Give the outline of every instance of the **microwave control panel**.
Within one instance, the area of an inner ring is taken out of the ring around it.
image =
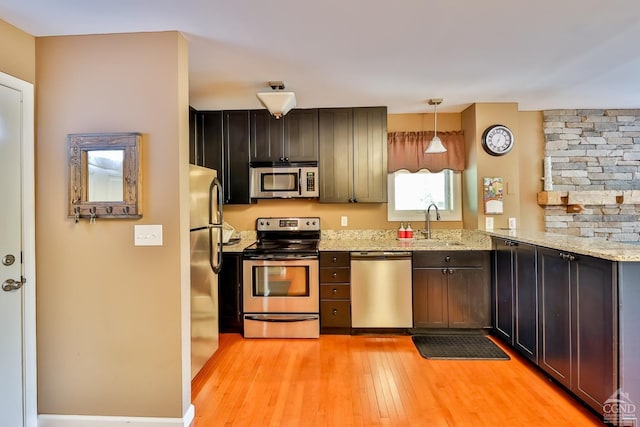
[[[315,172],[309,171],[306,174],[306,183],[307,191],[315,191],[316,187]]]

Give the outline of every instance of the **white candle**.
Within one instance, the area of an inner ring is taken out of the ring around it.
[[[544,178],[543,176],[544,184],[544,191],[552,191],[553,189],[552,171],[552,167],[551,158],[547,156],[548,157],[544,157]]]

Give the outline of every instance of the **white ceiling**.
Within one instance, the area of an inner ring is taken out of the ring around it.
[[[640,108],[640,0],[538,0],[534,1],[500,0],[315,0],[0,0],[0,18],[35,36],[178,30],[190,41],[190,104],[199,109],[260,108],[255,92],[265,89],[268,80],[284,80],[288,90],[295,91],[299,107],[364,106],[386,105],[391,113],[433,111],[426,101],[430,98],[445,98],[438,111],[458,112],[475,102],[517,102],[521,110],[539,110],[557,108]]]

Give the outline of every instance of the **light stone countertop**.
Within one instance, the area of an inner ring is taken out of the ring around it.
[[[414,231],[414,239],[406,240],[397,240],[396,235],[396,230],[323,230],[320,245],[320,251],[434,251],[491,250],[491,240],[485,233],[473,231],[457,229],[455,230],[432,230],[432,239],[425,239],[421,233]]]
[[[418,231],[414,231],[415,238],[408,241],[400,241],[395,238],[396,230],[323,230],[320,243],[320,251],[445,251],[492,250],[491,237],[498,237],[529,244],[620,262],[640,262],[640,245],[608,241],[597,238],[570,236],[551,233],[525,230],[495,230],[490,232],[460,229],[446,230],[432,230],[432,239],[425,239]],[[240,253],[248,246],[256,241],[256,231],[236,232],[233,238],[241,237],[239,243],[224,246],[223,252],[232,253]]]
[[[582,237],[563,235],[545,232],[522,230],[495,230],[486,233],[491,236],[503,238],[524,243],[527,243],[553,249],[591,256],[612,261],[629,262],[636,262],[640,261],[640,246],[632,244],[620,242],[607,241],[603,239],[588,237]]]

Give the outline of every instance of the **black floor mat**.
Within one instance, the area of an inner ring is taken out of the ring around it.
[[[480,335],[413,335],[412,339],[421,356],[428,359],[449,359],[466,360],[464,359],[477,360],[510,360],[509,356],[487,337]]]

